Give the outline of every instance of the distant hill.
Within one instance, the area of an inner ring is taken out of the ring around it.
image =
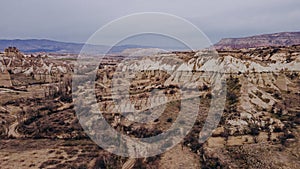
[[[15,47],[17,47],[21,52],[26,53],[38,53],[42,52],[49,53],[65,53],[76,54],[80,53],[80,52],[82,48],[85,44],[81,43],[77,43],[63,42],[56,41],[44,39],[26,39],[24,40],[17,39],[13,40],[0,40],[0,51],[4,51],[4,49],[10,46]],[[120,53],[126,49],[143,48],[147,49],[148,48],[158,48],[153,46],[131,45],[126,45],[114,46],[111,50],[109,46],[101,45],[86,45],[87,51],[91,51],[91,53],[98,53],[96,54],[102,53],[106,53],[108,49],[110,54],[111,53]],[[166,48],[163,49],[171,50],[173,50],[166,47]],[[176,49],[178,48],[173,48]]]
[[[251,48],[273,46],[289,46],[296,45],[300,44],[300,32],[283,32],[279,33],[267,34],[238,38],[224,38],[214,45],[215,48],[219,50],[226,49],[234,49]],[[62,42],[44,39],[27,39],[23,40],[19,39],[13,40],[0,40],[0,51],[4,51],[4,49],[10,46],[17,47],[21,52],[26,53],[38,53],[42,52],[49,53],[65,53],[76,54],[80,53],[81,49],[86,44],[80,43]],[[129,45],[125,45],[115,46],[111,49],[109,46],[101,45],[87,45],[87,51],[91,51],[91,53],[100,53],[104,54],[110,49],[110,53],[122,53],[125,49],[144,48],[160,48],[155,46]],[[166,50],[187,50],[174,47],[174,49],[166,48],[162,48]]]
[[[224,38],[214,45],[216,49],[234,49],[251,48],[257,47],[278,46],[289,46],[296,45],[300,44],[300,32],[283,32],[279,33],[267,34],[238,38]]]
[[[45,52],[50,53],[79,53],[81,49],[83,46],[83,44],[77,43],[71,43],[61,42],[43,39],[33,39],[23,40],[17,39],[15,40],[0,40],[0,50],[2,51],[9,46],[13,46],[18,48],[21,51],[25,53]]]

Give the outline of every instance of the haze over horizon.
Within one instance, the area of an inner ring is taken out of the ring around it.
[[[50,1],[30,0],[23,1],[9,0],[3,0],[0,7],[0,19],[1,23],[0,28],[1,32],[0,39],[47,39],[65,42],[71,42],[84,43],[93,33],[106,24],[120,17],[139,12],[158,12],[169,13],[183,18],[189,21],[203,31],[214,44],[223,38],[240,37],[279,32],[284,32],[299,31],[300,25],[298,21],[300,17],[300,11],[298,8],[300,5],[300,1],[296,0],[288,0],[284,1],[278,0],[263,1],[255,0],[249,0],[243,1],[235,0],[217,1],[219,2],[205,0],[197,1],[188,0],[183,2],[178,0],[171,1],[144,1],[130,0],[125,2],[120,0],[104,1],[93,0],[89,1],[85,1],[75,0],[71,1],[67,0],[54,0]]]

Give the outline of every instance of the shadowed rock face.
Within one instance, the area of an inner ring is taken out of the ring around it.
[[[259,47],[276,46],[289,46],[296,45],[300,44],[300,32],[282,32],[284,33],[267,34],[241,38],[229,38],[223,39],[216,44],[214,45],[216,49],[220,49],[224,50],[228,49],[232,49],[253,48]]]

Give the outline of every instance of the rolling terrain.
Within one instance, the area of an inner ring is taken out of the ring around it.
[[[159,134],[170,128],[180,112],[182,103],[181,94],[186,94],[188,102],[186,102],[189,112],[195,112],[195,123],[182,141],[172,149],[162,154],[147,158],[134,159],[116,156],[99,147],[87,136],[79,122],[78,118],[82,114],[76,114],[74,103],[88,100],[91,96],[87,94],[86,86],[80,86],[75,90],[72,85],[72,77],[76,68],[76,64],[74,60],[50,58],[45,55],[34,55],[24,54],[16,48],[9,48],[0,54],[0,160],[0,165],[4,168],[165,168],[219,168],[300,168],[299,158],[300,120],[299,92],[300,86],[300,45],[289,45],[285,47],[279,46],[219,50],[213,54],[206,51],[171,52],[162,54],[155,54],[141,58],[131,58],[124,64],[125,56],[109,56],[103,59],[97,70],[94,93],[97,99],[97,103],[92,103],[88,106],[102,111],[106,120],[115,130],[132,137],[143,138]],[[198,142],[199,134],[209,116],[209,109],[222,101],[213,103],[213,99],[217,94],[213,90],[216,73],[220,76],[227,88],[225,94],[224,107],[220,121],[212,132],[211,136],[203,143]],[[119,91],[112,88],[113,84],[117,84],[121,86],[126,83],[123,79],[125,70],[144,70],[130,76],[129,99],[122,99],[123,95]],[[90,74],[90,66],[95,64],[88,60],[81,75],[75,78],[83,79]],[[72,91],[84,95],[84,100],[72,97]],[[198,97],[200,101],[196,108],[192,100]],[[159,117],[150,113],[150,109],[161,113]],[[117,108],[114,102],[121,99]],[[198,90],[186,90],[196,86]],[[126,114],[122,114],[119,110],[126,110]],[[190,74],[186,74],[186,70],[192,70]],[[133,104],[134,109],[126,107]],[[81,111],[87,111],[83,105]],[[93,113],[89,119],[95,119]],[[97,123],[88,123],[92,127]],[[190,83],[180,84],[186,80]],[[174,58],[181,61],[175,63]],[[161,148],[169,148],[166,144]],[[140,61],[144,64],[136,64]]]

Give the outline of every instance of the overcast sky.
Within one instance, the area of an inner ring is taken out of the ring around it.
[[[238,37],[258,34],[287,31],[300,31],[300,0],[104,0],[5,0],[1,0],[0,3],[0,39],[14,39],[18,38],[23,39],[31,38],[48,39],[71,42],[85,42],[95,32],[102,26],[113,20],[123,16],[138,12],[161,12],[168,13],[182,17],[194,24],[206,34],[212,42],[216,42],[222,38],[229,37]]]

